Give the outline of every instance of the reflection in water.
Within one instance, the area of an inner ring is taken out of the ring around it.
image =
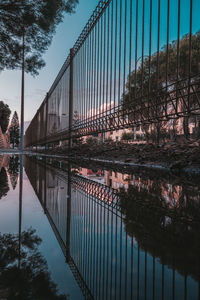
[[[18,180],[19,170],[19,157],[17,156],[13,156],[11,157],[10,158],[8,171],[10,178],[10,180],[13,190],[16,188]]]
[[[19,165],[19,158],[18,156],[14,156],[10,157],[7,155],[1,156],[0,154],[0,199],[6,196],[9,190],[9,186],[8,175],[10,179],[10,180],[13,190],[15,189],[18,181]]]
[[[54,167],[49,164],[49,160],[38,162],[32,158],[25,158],[25,169],[31,183],[42,205],[62,249],[68,263],[86,299],[199,299],[199,279],[200,265],[199,252],[200,248],[199,231],[199,186],[181,184],[181,180],[173,184],[168,176],[169,184],[174,188],[177,184],[182,189],[178,201],[174,201],[172,193],[168,193],[168,198],[164,197],[163,188],[167,183],[167,178],[156,180],[135,176],[128,174],[124,174],[124,181],[127,187],[114,189],[110,186],[104,185],[100,182],[95,181],[79,174],[82,169],[74,166],[70,171],[70,165],[59,162],[53,163]],[[101,171],[97,177],[104,175],[106,181],[106,172]],[[112,179],[111,172],[108,180]],[[117,174],[113,173],[116,181]],[[194,193],[189,193],[190,189]]]
[[[191,275],[197,280],[199,279],[200,265],[200,259],[199,255],[200,251],[200,238],[199,234],[200,230],[200,225],[199,218],[200,208],[199,203],[187,201],[179,202],[178,208],[176,205],[172,206],[171,203],[167,203],[161,198],[156,195],[152,195],[146,191],[139,191],[135,186],[130,186],[127,193],[123,190],[119,192],[120,202],[120,206],[124,215],[124,221],[126,230],[130,236],[134,236],[137,240],[141,248],[146,251],[159,258],[162,263],[167,265],[171,268],[176,268],[183,276]]]
[[[6,167],[8,166],[9,158],[8,156],[0,156],[0,199],[5,196],[6,196],[9,190],[8,178],[7,176]]]
[[[11,234],[0,234],[0,270],[1,268],[0,277],[0,299],[19,300],[36,299],[61,300],[68,299],[63,295],[57,295],[57,290],[56,286],[51,279],[50,274],[48,271],[47,264],[45,260],[37,249],[41,242],[41,239],[36,235],[34,230],[30,228],[30,229],[21,233],[20,241],[21,239],[20,255],[19,252],[19,235]],[[20,268],[19,265],[19,259],[20,261]]]
[[[7,194],[9,190],[8,179],[6,171],[4,167],[2,167],[0,173],[0,198],[1,198],[7,195]]]

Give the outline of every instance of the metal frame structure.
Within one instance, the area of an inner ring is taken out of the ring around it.
[[[44,145],[74,138],[142,125],[159,124],[175,119],[185,119],[200,116],[200,86],[199,57],[200,24],[197,12],[200,8],[199,1],[189,0],[185,1],[181,0],[101,0],[76,42],[43,102],[25,133],[25,147]]]
[[[191,277],[186,273],[181,271],[182,261],[177,262],[158,249],[141,247],[140,242],[129,231],[127,227],[127,221],[121,212],[115,213],[114,207],[100,204],[105,202],[103,199],[99,199],[99,194],[95,195],[91,193],[96,183],[90,185],[92,189],[88,190],[88,185],[91,181],[81,182],[86,180],[81,177],[73,186],[73,178],[69,180],[69,176],[63,171],[44,164],[34,159],[25,158],[25,168],[28,177],[36,193],[58,241],[75,278],[81,289],[85,299],[144,299],[151,295],[152,299],[164,299],[168,297],[175,299],[181,294],[182,299],[187,297],[195,286],[195,293],[198,294],[198,283],[196,285],[190,285]],[[68,232],[68,219],[70,223],[70,229]],[[46,192],[43,191],[43,186],[45,186]],[[66,189],[69,197],[66,198]],[[69,202],[71,207],[69,211],[68,207]],[[34,164],[34,173],[32,167]],[[140,224],[134,224],[140,227]],[[145,236],[145,240],[149,237]]]

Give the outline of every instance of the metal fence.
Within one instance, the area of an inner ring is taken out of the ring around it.
[[[66,139],[88,135],[141,125],[157,124],[164,121],[168,122],[175,119],[193,117],[200,114],[200,21],[199,17],[200,5],[200,0],[101,0],[71,51],[47,95],[26,132],[26,146],[41,145]]]

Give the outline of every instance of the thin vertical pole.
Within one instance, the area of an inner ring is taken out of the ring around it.
[[[19,232],[19,249],[18,249],[19,251],[18,256],[19,254],[18,259],[18,268],[20,268],[21,264],[21,235],[22,219],[22,201],[23,185],[23,155],[20,155],[20,174],[19,191],[19,230],[18,228]]]
[[[24,42],[24,32],[23,30],[22,41],[22,73],[21,90],[21,135],[20,146],[20,150],[23,151],[24,147],[24,58],[25,54],[24,56],[25,51]]]
[[[70,236],[71,218],[71,164],[69,164],[68,167],[68,191],[67,208],[67,223],[66,240],[66,262],[68,263],[70,259]]]
[[[47,92],[46,97],[46,111],[45,126],[45,132],[46,144],[47,146],[47,142],[48,130],[48,105],[49,99],[49,95]]]
[[[72,130],[73,114],[73,48],[71,48],[70,51],[70,81],[69,98],[69,152],[72,146]]]

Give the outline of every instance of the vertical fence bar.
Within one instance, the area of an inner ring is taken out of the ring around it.
[[[55,80],[49,92],[49,103],[51,107],[48,122],[48,113],[44,129],[43,124],[42,105],[33,119],[26,133],[27,146],[34,146],[60,142],[61,132],[69,141],[69,149],[72,145],[72,135],[77,138],[106,131],[123,129],[141,125],[144,134],[150,130],[149,126],[159,134],[161,126],[167,124],[169,130],[174,123],[167,122],[178,117],[183,118],[182,131],[188,127],[191,114],[200,115],[200,104],[198,99],[199,91],[197,87],[199,82],[199,68],[193,68],[193,55],[197,51],[193,47],[195,36],[192,31],[196,14],[194,8],[194,0],[187,0],[188,10],[185,14],[186,23],[190,26],[182,25],[182,16],[185,5],[181,0],[174,1],[170,0],[100,0],[96,9],[87,23]],[[61,109],[66,103],[69,108],[69,129],[64,126],[59,126],[59,114],[58,103]],[[187,51],[188,60],[186,67],[183,67],[184,38],[188,40]],[[172,30],[173,16],[172,10],[175,10],[176,20]],[[60,97],[61,86],[66,93],[67,97]],[[66,75],[70,77],[69,81],[62,80]],[[59,97],[63,102],[59,104]]]
[[[69,153],[72,146],[72,133],[73,111],[73,55],[73,49],[74,48],[70,49],[70,79],[69,96]]]

